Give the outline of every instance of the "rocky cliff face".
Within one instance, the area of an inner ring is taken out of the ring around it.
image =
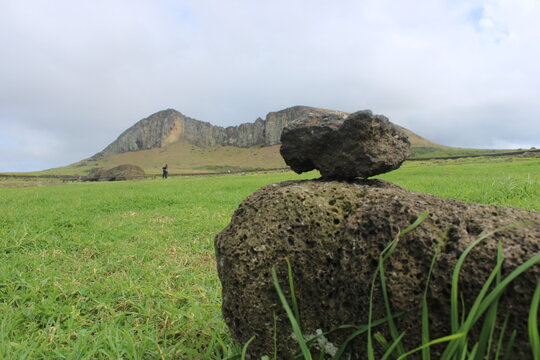
[[[269,113],[264,120],[259,118],[254,122],[225,128],[213,125],[209,123],[190,118],[173,109],[163,110],[141,120],[125,131],[112,143],[92,157],[96,159],[114,154],[163,147],[179,140],[184,140],[198,146],[212,146],[216,145],[225,146],[250,147],[256,145],[269,146],[279,144],[281,133],[284,127],[295,120],[323,114],[346,114],[342,112],[303,106],[296,106],[279,111]]]

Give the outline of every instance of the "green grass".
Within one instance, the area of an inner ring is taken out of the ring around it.
[[[495,153],[511,151],[511,150],[484,149],[474,149],[460,148],[440,146],[412,146],[410,158],[419,158],[442,157],[471,155],[488,154],[495,154]]]
[[[448,160],[441,160],[429,162],[409,162],[396,171],[381,175],[380,178],[393,182],[409,190],[434,194],[441,197],[473,202],[517,207],[540,212],[540,159],[512,158],[503,158],[483,158]]]
[[[220,313],[220,291],[215,269],[213,237],[227,224],[234,209],[250,192],[269,182],[282,180],[287,174],[261,176],[244,176],[105,183],[83,183],[27,188],[0,188],[0,340],[0,358],[15,359],[27,354],[31,358],[125,358],[194,357],[197,352],[207,358],[220,358],[222,351],[232,351]]]
[[[216,275],[213,243],[215,234],[225,226],[239,203],[249,194],[265,184],[291,179],[318,177],[313,173],[300,176],[291,173],[197,178],[101,183],[70,183],[62,185],[21,188],[0,188],[0,359],[38,358],[99,359],[125,358],[134,359],[164,358],[193,359],[219,359],[242,351],[228,336],[220,312],[220,285]],[[463,200],[509,205],[539,211],[540,185],[540,159],[527,159],[508,162],[477,159],[468,161],[424,164],[411,163],[384,177],[410,189]]]

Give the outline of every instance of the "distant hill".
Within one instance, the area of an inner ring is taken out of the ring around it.
[[[168,162],[171,173],[211,172],[244,169],[261,169],[280,168],[286,166],[279,153],[279,141],[283,128],[297,119],[332,113],[348,115],[344,112],[303,106],[296,106],[275,112],[270,112],[265,119],[258,118],[253,122],[225,128],[188,117],[173,109],[163,110],[139,121],[125,131],[113,142],[104,149],[91,157],[66,167],[50,170],[59,174],[85,174],[93,167],[110,167],[127,163],[140,166],[148,173],[159,173],[162,162]],[[443,146],[428,140],[402,127],[410,138],[413,157],[444,156],[486,152],[485,150],[460,149]]]
[[[256,146],[272,146],[280,143],[280,138],[283,128],[293,121],[299,119],[332,113],[347,114],[343,112],[303,106],[296,106],[279,111],[269,113],[263,121],[260,117],[253,122],[225,128],[188,117],[173,109],[163,110],[141,120],[125,131],[112,143],[102,151],[92,157],[92,159],[99,159],[110,155],[133,151],[148,150],[156,148],[162,148],[173,143],[184,140],[188,143],[201,147],[216,146],[231,146],[245,148]]]

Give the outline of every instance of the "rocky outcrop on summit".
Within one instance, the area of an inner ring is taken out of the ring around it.
[[[286,126],[296,120],[312,116],[327,114],[346,114],[341,112],[304,106],[296,106],[279,111],[269,113],[265,120],[259,118],[253,123],[245,123],[238,126],[233,126],[225,128],[213,125],[209,123],[190,118],[175,110],[171,109],[161,111],[141,120],[125,131],[112,143],[103,150],[91,158],[98,159],[109,155],[133,151],[146,150],[163,147],[180,140],[184,140],[198,146],[227,146],[248,147],[257,145],[268,146],[279,144],[282,130]]]
[[[170,109],[161,111],[141,120],[125,131],[112,143],[102,151],[93,156],[93,158],[99,158],[114,154],[133,151],[146,150],[163,147],[182,138],[197,145],[213,145],[214,139],[220,136],[219,132],[209,123],[196,120],[185,116],[176,110]]]
[[[289,108],[276,112],[270,112],[267,116],[265,122],[265,134],[264,138],[265,140],[264,145],[269,146],[279,144],[282,132],[285,127],[294,122],[311,117],[327,115],[335,115],[344,116],[348,113],[338,111],[302,106],[297,106]]]

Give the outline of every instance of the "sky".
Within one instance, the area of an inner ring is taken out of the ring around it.
[[[0,172],[34,171],[67,165],[96,154],[139,120],[163,109],[173,108],[190,117],[222,126],[238,125],[294,105],[306,105],[350,112],[367,108],[431,140],[445,145],[476,148],[540,148],[540,10],[540,0],[226,0],[46,0],[0,0]]]

